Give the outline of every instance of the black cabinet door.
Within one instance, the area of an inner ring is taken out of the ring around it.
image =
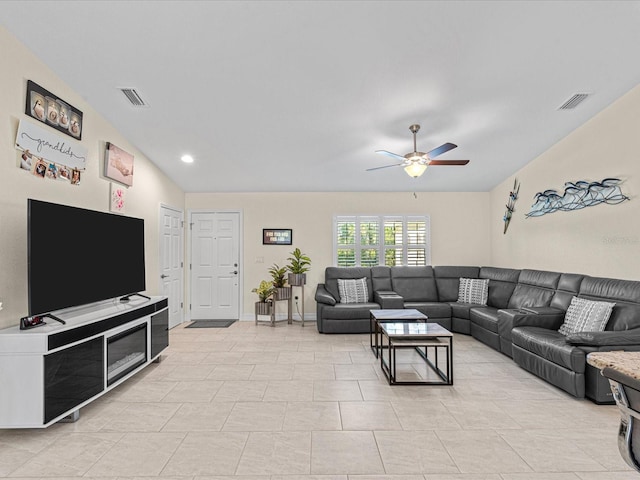
[[[48,422],[101,392],[104,388],[104,337],[100,336],[96,338],[52,354],[44,355],[44,423]]]
[[[151,317],[151,358],[155,358],[159,354],[169,345],[169,313],[167,308]]]

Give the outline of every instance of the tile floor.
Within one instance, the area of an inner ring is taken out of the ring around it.
[[[255,480],[634,480],[640,477],[621,460],[616,441],[619,414],[616,406],[598,406],[586,400],[576,400],[517,367],[511,360],[465,335],[454,336],[455,386],[389,386],[369,348],[369,335],[319,335],[313,323],[304,326],[280,324],[275,328],[243,321],[225,329],[186,329],[179,326],[170,332],[170,347],[159,364],[154,364],[82,410],[78,423],[55,425],[45,430],[0,430],[0,477],[25,479],[56,478],[112,479],[217,480],[236,478]]]

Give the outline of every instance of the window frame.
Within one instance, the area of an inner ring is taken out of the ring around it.
[[[376,249],[378,253],[377,265],[385,266],[385,253],[388,248],[394,248],[402,251],[402,265],[407,265],[408,252],[411,248],[424,246],[425,258],[425,265],[431,265],[431,236],[430,215],[407,214],[391,215],[354,214],[356,215],[333,215],[333,265],[338,267],[338,251],[346,249],[354,251],[354,266],[362,268],[362,250]],[[402,222],[402,243],[394,245],[385,245],[385,225],[389,222]],[[407,225],[413,222],[425,222],[425,244],[408,244],[408,232]],[[371,245],[363,245],[361,237],[361,223],[372,223],[372,221],[377,222],[378,226],[377,236],[378,240],[377,244]],[[338,226],[343,223],[354,223],[354,243],[338,244]],[[368,264],[363,267],[369,267],[374,265]]]

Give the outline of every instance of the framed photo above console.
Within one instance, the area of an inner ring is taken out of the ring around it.
[[[78,140],[82,140],[83,113],[79,110],[29,79],[28,79],[25,109],[25,113],[39,121]]]
[[[292,245],[292,229],[263,229],[263,245]]]

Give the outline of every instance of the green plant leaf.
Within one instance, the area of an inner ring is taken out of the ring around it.
[[[302,253],[300,249],[296,248],[290,253],[291,257],[288,257],[289,265],[286,267],[288,271],[295,274],[300,274],[305,273],[310,270],[311,261],[310,257]]]

